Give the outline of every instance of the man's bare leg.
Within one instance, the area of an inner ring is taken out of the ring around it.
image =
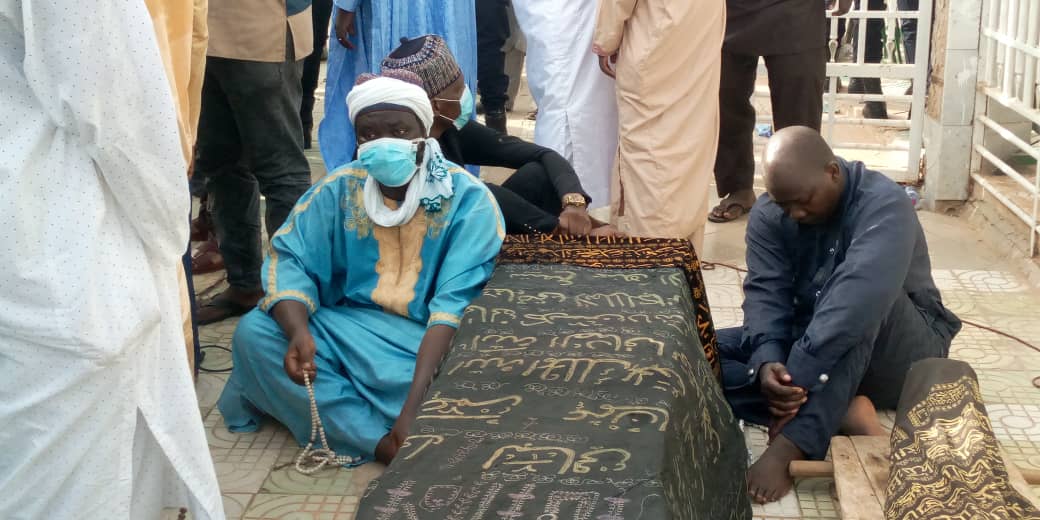
[[[763,454],[751,467],[748,472],[748,493],[757,503],[764,504],[778,500],[787,494],[795,483],[789,473],[789,466],[792,461],[805,460],[805,454],[781,433],[775,437],[773,441]],[[864,396],[856,396],[851,403],[841,426],[842,433],[849,435],[887,435],[888,433],[881,425],[875,408],[871,400]]]
[[[851,402],[841,426],[841,432],[847,435],[877,435],[884,436],[889,434],[882,426],[875,408],[871,400],[865,396],[860,395],[855,397]]]
[[[751,467],[748,472],[748,492],[754,501],[760,504],[764,504],[778,500],[787,494],[793,486],[794,482],[789,473],[789,466],[792,461],[805,459],[805,454],[792,442],[781,433],[773,441],[761,456]]]

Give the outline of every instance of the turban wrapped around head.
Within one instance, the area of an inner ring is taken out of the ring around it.
[[[414,113],[428,134],[432,125],[434,116],[429,98],[421,86],[421,80],[413,74],[398,70],[393,76],[406,76],[399,79],[388,75],[378,76],[367,74],[361,76],[353,89],[348,94],[346,100],[350,120],[353,125],[359,115],[366,111],[379,109],[394,110],[404,110]]]

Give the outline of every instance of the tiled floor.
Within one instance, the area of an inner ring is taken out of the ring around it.
[[[197,384],[200,404],[229,519],[339,520],[353,518],[360,496],[369,481],[381,473],[381,465],[371,464],[354,469],[326,469],[311,477],[297,473],[292,464],[299,449],[281,426],[267,426],[258,433],[236,435],[227,431],[215,406],[227,374],[203,373]],[[965,222],[929,213],[920,213],[932,249],[934,276],[949,306],[963,318],[994,326],[1040,345],[1040,289],[1028,286],[1010,265],[981,243],[966,239],[975,233]],[[1040,468],[1040,389],[1033,386],[1032,379],[1040,375],[1040,355],[993,333],[967,326],[953,345],[952,357],[968,361],[977,369],[993,425],[1010,458],[1020,466]],[[799,481],[795,491],[777,503],[753,509],[757,519],[817,518],[839,518],[828,478]],[[733,270],[721,267],[704,273],[717,328],[738,325],[741,320],[741,276]],[[743,265],[743,223],[709,226],[703,259]],[[203,344],[228,346],[237,321],[231,320],[202,328],[200,335]],[[531,138],[534,123],[524,119],[530,98],[521,99],[510,123],[511,132]],[[202,367],[213,370],[231,366],[228,352],[210,348]],[[196,289],[214,294],[221,288],[221,274],[196,277]],[[746,428],[748,446],[756,456],[765,447],[765,433],[758,428]],[[317,177],[324,173],[316,150],[308,154]],[[891,425],[891,413],[885,415],[885,423]]]

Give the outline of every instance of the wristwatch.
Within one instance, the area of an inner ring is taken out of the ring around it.
[[[562,200],[564,208],[571,207],[575,207],[581,209],[586,208],[587,204],[585,196],[579,193],[570,193],[563,196]]]

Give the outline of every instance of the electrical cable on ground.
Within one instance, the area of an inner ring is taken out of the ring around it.
[[[230,356],[231,352],[230,348],[219,345],[209,344],[211,345],[204,345],[200,346],[200,356],[197,361],[197,365],[200,372],[211,373],[230,373],[232,369],[231,365],[225,368],[214,369],[206,368],[203,365],[206,358],[206,349],[216,349],[226,351]]]

